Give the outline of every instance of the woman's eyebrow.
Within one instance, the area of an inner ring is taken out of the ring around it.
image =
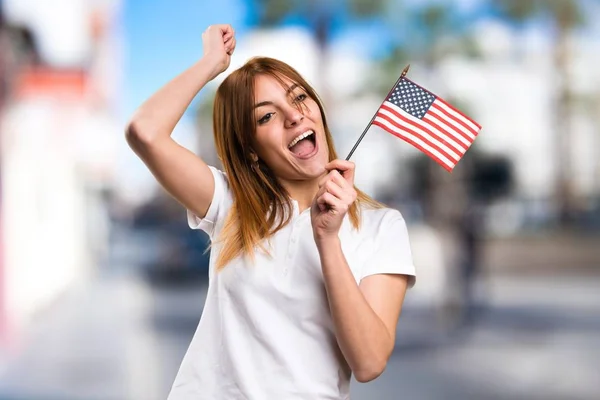
[[[255,109],[262,106],[269,105],[273,105],[273,102],[271,101],[264,101],[257,103],[254,105],[254,109]],[[290,94],[292,92],[298,87],[300,86],[300,85],[296,83],[292,85],[286,90],[286,96]]]

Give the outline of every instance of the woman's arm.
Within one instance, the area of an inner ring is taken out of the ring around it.
[[[214,189],[214,180],[208,166],[195,154],[175,142],[171,137],[172,132],[192,100],[203,87],[228,67],[235,47],[234,29],[229,25],[213,25],[208,28],[203,35],[204,56],[192,66],[169,82],[144,102],[134,114],[126,128],[126,138],[129,145],[143,161],[162,186],[177,200],[200,217],[204,217],[212,200]]]
[[[367,382],[376,378],[382,373],[393,350],[395,342],[396,327],[407,287],[408,277],[404,275],[393,275],[381,274],[365,277],[358,286],[342,251],[341,244],[338,238],[332,238],[318,243],[324,280],[338,343],[356,379],[360,382]]]
[[[354,175],[354,164],[348,161],[334,160],[325,167],[329,172],[321,181],[311,209],[311,220],[314,238],[319,252],[322,271],[337,340],[341,350],[358,381],[365,382],[374,379],[382,373],[393,350],[397,323],[408,284],[407,275],[389,274],[373,274],[362,279],[358,285],[343,253],[338,233],[347,210],[356,199],[356,192],[353,187]]]

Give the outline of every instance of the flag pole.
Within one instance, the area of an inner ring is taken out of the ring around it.
[[[346,158],[347,162],[351,157],[361,141],[368,131],[377,115],[377,110],[364,130],[352,149]],[[396,82],[385,97],[378,109],[379,110],[383,104],[387,99],[403,77],[406,75],[410,67],[409,63],[404,69]]]

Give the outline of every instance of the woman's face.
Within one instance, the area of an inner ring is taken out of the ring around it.
[[[274,173],[280,180],[289,181],[309,180],[317,178],[325,172],[324,166],[329,162],[328,150],[321,112],[315,100],[309,97],[304,89],[290,80],[284,78],[285,86],[273,77],[266,75],[258,75],[255,82],[255,106],[254,111],[257,124],[254,149],[258,156]]]

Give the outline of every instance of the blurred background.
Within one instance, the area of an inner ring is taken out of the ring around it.
[[[184,209],[166,195],[125,143],[123,132],[127,120],[142,101],[202,55],[201,34],[210,23],[231,23],[237,32],[237,48],[228,71],[202,90],[174,132],[175,139],[218,167],[212,140],[211,102],[217,85],[228,73],[256,54],[276,57],[292,64],[315,86],[323,98],[340,157],[346,156],[406,64],[412,65],[408,77],[449,101],[484,126],[474,144],[451,175],[406,143],[373,126],[351,159],[357,164],[357,185],[372,196],[400,210],[407,221],[419,279],[408,295],[398,328],[396,349],[384,374],[373,383],[353,385],[353,399],[600,399],[600,25],[600,2],[593,0],[286,0],[159,1],[155,0],[1,0],[0,23],[0,400],[152,400],[165,399],[201,315],[207,284],[207,237],[187,227]]]

